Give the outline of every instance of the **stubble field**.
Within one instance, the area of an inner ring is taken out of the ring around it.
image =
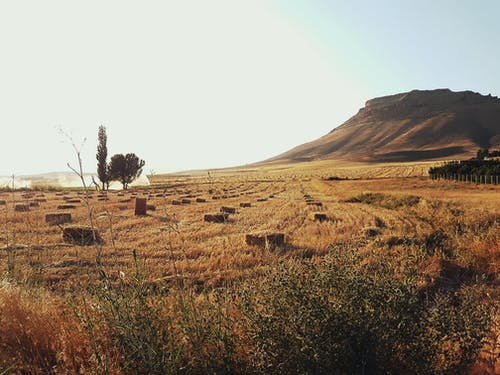
[[[495,306],[498,301],[498,273],[500,257],[500,187],[429,180],[425,177],[330,180],[320,173],[250,173],[155,177],[151,187],[103,193],[83,190],[4,191],[0,195],[5,204],[0,206],[1,230],[0,270],[5,284],[1,290],[5,304],[8,288],[43,290],[45,301],[35,302],[50,309],[86,294],[105,275],[107,284],[118,284],[137,271],[137,261],[144,273],[144,284],[158,295],[173,298],[172,290],[188,289],[197,295],[217,291],[236,291],[252,282],[258,283],[286,262],[297,262],[314,267],[340,249],[351,249],[361,269],[375,268],[380,263],[390,264],[394,278],[404,277],[410,268],[415,272],[414,287],[421,293],[441,289],[451,291],[472,287],[484,290],[480,301],[487,297]],[[63,242],[62,227],[45,223],[45,214],[68,211],[72,216],[71,225],[94,225],[103,241],[98,245],[80,246]],[[284,243],[277,246],[258,246],[246,244],[246,235],[278,232],[284,235]],[[83,372],[102,366],[95,353],[83,354],[74,349],[73,366]],[[244,374],[247,364],[255,373],[263,370],[258,364],[251,364],[246,342],[236,352],[238,370]],[[103,350],[115,372],[133,372],[140,368],[122,366],[120,361],[127,354]],[[22,357],[0,346],[0,370],[12,365],[21,367]],[[204,215],[220,213],[222,207],[235,208],[222,223],[206,222]],[[150,206],[146,216],[134,216],[134,202],[137,197],[146,198]],[[488,341],[479,340],[490,370],[495,371],[488,350],[498,340],[497,335]],[[26,212],[15,212],[16,203],[31,206]],[[240,338],[249,336],[238,329],[232,328],[234,334]],[[82,340],[89,342],[88,332],[80,327]],[[499,332],[490,323],[487,335],[494,335]],[[446,369],[447,358],[443,356],[441,366]],[[59,209],[62,204],[71,204],[72,208]],[[38,365],[27,370],[35,373]],[[477,349],[471,360],[477,361]],[[54,358],[56,364],[64,360]]]

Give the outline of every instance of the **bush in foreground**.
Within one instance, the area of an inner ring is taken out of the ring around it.
[[[366,264],[355,248],[333,248],[320,264],[295,260],[282,261],[260,280],[249,282],[237,292],[211,291],[196,293],[188,289],[177,290],[148,283],[145,272],[138,266],[127,275],[112,279],[102,270],[100,282],[91,289],[91,294],[74,307],[78,313],[79,321],[63,316],[56,306],[16,289],[0,288],[0,336],[0,369],[11,367],[21,373],[195,374],[447,374],[466,373],[475,360],[483,339],[489,333],[493,308],[481,286],[460,285],[452,289],[434,289],[429,293],[420,288],[417,267],[409,261],[403,266],[386,258]]]
[[[244,313],[248,335],[255,351],[251,366],[260,373],[281,374],[297,373],[306,374],[354,373],[359,374],[451,374],[464,373],[474,360],[490,324],[491,304],[481,302],[485,296],[480,289],[464,287],[454,291],[440,291],[433,294],[424,294],[415,287],[416,275],[410,267],[404,276],[395,275],[392,264],[382,263],[365,269],[359,266],[361,260],[352,252],[342,249],[332,254],[319,266],[306,263],[294,263],[281,266],[258,285],[248,289],[244,295]]]

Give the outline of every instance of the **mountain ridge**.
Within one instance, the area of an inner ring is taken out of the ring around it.
[[[264,162],[286,161],[291,162],[336,159],[366,162],[401,162],[470,157],[474,155],[478,148],[500,148],[500,99],[494,96],[481,94],[471,91],[463,91],[455,92],[448,89],[436,89],[434,90],[416,90],[371,99],[352,117],[320,138],[296,147]]]

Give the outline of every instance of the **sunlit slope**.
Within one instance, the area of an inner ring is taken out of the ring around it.
[[[357,114],[343,124],[317,140],[302,145],[264,162],[280,162],[289,161],[293,162],[334,159],[367,162],[402,162],[471,157],[480,148],[500,148],[500,99],[468,91],[460,92],[453,92],[447,89],[426,91],[413,91],[369,100]]]

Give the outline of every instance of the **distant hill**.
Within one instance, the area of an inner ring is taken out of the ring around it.
[[[364,162],[400,162],[463,158],[473,157],[479,148],[493,148],[500,149],[500,99],[491,95],[485,96],[471,91],[453,92],[448,89],[419,90],[368,100],[358,113],[343,124],[317,140],[296,147],[291,150],[264,162],[296,162],[331,159]]]

